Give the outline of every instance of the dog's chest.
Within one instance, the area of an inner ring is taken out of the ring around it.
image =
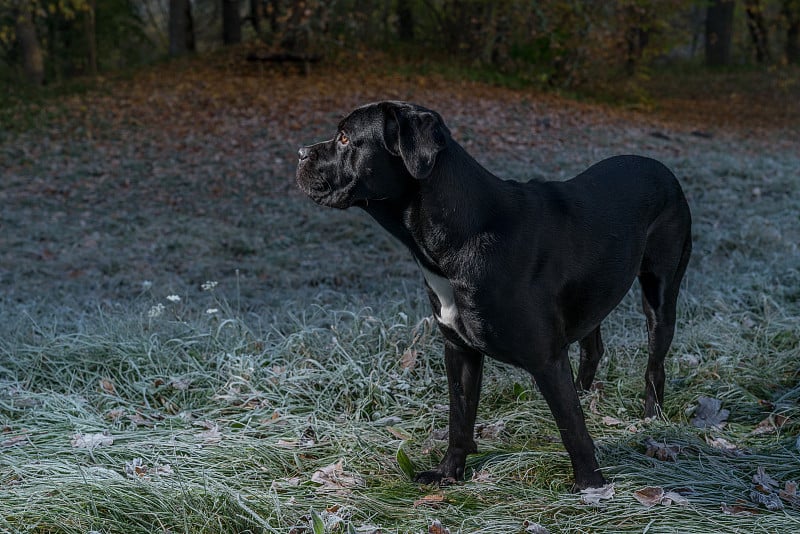
[[[434,273],[420,265],[422,271],[427,283],[430,288],[436,295],[440,304],[440,308],[436,317],[439,322],[456,332],[463,339],[463,335],[458,328],[458,309],[456,305],[453,288],[448,279]]]

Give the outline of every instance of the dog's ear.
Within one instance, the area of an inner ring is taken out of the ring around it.
[[[401,157],[409,173],[417,179],[423,179],[429,176],[434,166],[438,153],[445,148],[450,133],[439,115],[433,111],[416,109],[412,106],[399,104],[392,104],[384,107],[385,118],[384,127],[384,144],[388,151],[394,155]]]

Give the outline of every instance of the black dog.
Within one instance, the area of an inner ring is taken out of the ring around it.
[[[579,340],[581,352],[576,387],[589,389],[603,352],[600,324],[638,278],[647,322],[649,357],[646,373],[645,416],[654,416],[663,402],[664,360],[674,334],[677,293],[691,253],[691,213],[676,177],[659,161],[635,156],[609,157],[567,182],[505,182],[484,169],[453,140],[439,113],[403,102],[381,102],[360,107],[343,120],[334,139],[299,149],[297,180],[300,188],[320,205],[343,209],[358,205],[410,249],[424,276],[433,310],[445,340],[445,358],[450,397],[449,442],[445,456],[435,469],[418,474],[417,481],[428,483],[463,477],[466,456],[477,450],[473,437],[484,354],[530,371],[554,416],[573,466],[576,488],[598,487],[604,484],[584,418],[568,358],[568,345]]]

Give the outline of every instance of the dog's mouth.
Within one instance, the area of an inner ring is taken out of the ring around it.
[[[321,174],[312,172],[302,165],[297,168],[296,181],[300,189],[316,203],[328,207],[340,209],[344,209],[348,208],[354,204],[353,198],[355,189],[358,181],[354,180],[349,183],[342,186],[337,186],[332,183]]]

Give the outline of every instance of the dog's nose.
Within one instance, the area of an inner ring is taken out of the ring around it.
[[[300,161],[306,160],[307,159],[309,155],[309,151],[307,147],[301,147],[298,151],[298,156]]]

